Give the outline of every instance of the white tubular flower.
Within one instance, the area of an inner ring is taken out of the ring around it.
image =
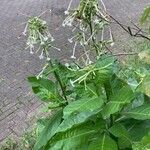
[[[70,37],[70,39],[68,39],[69,43],[73,43],[73,41]]]
[[[40,44],[43,45],[46,43],[43,41],[42,40]]]
[[[89,64],[92,64],[93,63],[90,59],[89,62]]]
[[[49,61],[51,60],[51,57],[50,59],[49,54],[47,50],[45,52],[46,56],[46,60]]]
[[[107,18],[107,17],[106,13],[105,15],[100,11],[98,9],[98,11],[103,18],[107,21],[109,21]]]
[[[47,31],[46,34],[47,32],[47,37],[51,39],[52,42],[55,41],[55,40],[51,34]]]
[[[75,87],[74,83],[71,79],[70,82],[70,83],[72,87]]]
[[[38,80],[41,76],[42,78],[42,75],[48,65],[47,63],[43,68],[42,70],[36,77]]]
[[[44,50],[42,50],[41,55],[40,53],[39,59],[43,59],[44,57],[43,52],[44,54]]]
[[[81,31],[85,31],[85,27],[83,26],[82,21],[79,26],[79,28]]]
[[[46,57],[48,58],[45,60],[50,61],[50,57]]]
[[[110,35],[110,40],[112,43],[111,42],[110,46],[114,46],[114,41],[111,29],[111,27],[109,27]]]
[[[71,57],[72,59],[76,59],[75,55],[76,47],[78,42],[76,41],[74,46],[73,49],[72,56]]]
[[[61,49],[51,45],[51,47],[59,51],[61,51]]]
[[[74,45],[71,58],[74,59],[76,59],[75,55],[76,49],[78,42],[76,41]]]
[[[67,15],[69,14],[69,12],[70,8],[73,0],[70,0],[67,10],[64,12],[66,16]]]
[[[69,42],[72,43],[73,43],[73,39],[78,36],[76,35],[74,36],[73,37],[68,39]]]
[[[70,66],[69,63],[65,63],[65,66],[68,67]]]
[[[55,40],[52,36],[51,38],[51,42],[55,41]]]
[[[72,54],[71,59],[75,59],[77,58],[73,55]]]
[[[24,35],[26,35],[28,26],[28,23],[27,23],[23,32],[21,33]]]
[[[49,40],[48,39],[48,37],[46,36],[42,39],[45,41]]]
[[[73,33],[77,28],[78,27],[74,27],[72,30]]]
[[[62,25],[63,27],[68,26],[72,26],[72,24],[74,20],[76,13],[76,12],[66,18],[63,22]]]
[[[91,62],[90,57],[87,51],[86,50],[84,45],[82,45],[86,56],[87,58],[86,63],[87,61],[87,65],[92,63],[92,60]]]
[[[98,24],[99,22],[98,18],[97,20],[96,18],[94,21],[95,24]]]
[[[113,47],[115,43],[113,42],[109,45],[112,47]]]
[[[42,21],[42,25],[46,25],[46,21]]]
[[[32,44],[28,47],[30,47],[30,54],[34,54],[33,49],[34,51],[34,46]]]

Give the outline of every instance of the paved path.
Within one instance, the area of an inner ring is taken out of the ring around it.
[[[37,100],[32,94],[31,90],[25,78],[29,75],[38,73],[40,71],[42,63],[39,60],[37,56],[30,55],[28,50],[24,50],[25,46],[25,37],[17,38],[21,33],[25,26],[20,24],[28,20],[25,15],[21,15],[21,13],[31,16],[34,16],[38,15],[46,9],[52,9],[52,14],[46,14],[42,17],[50,23],[50,29],[52,33],[58,41],[58,47],[65,49],[70,46],[68,44],[64,39],[68,36],[68,31],[61,28],[60,30],[56,30],[61,24],[63,13],[69,1],[70,0],[0,0],[0,141],[10,136],[19,136],[25,128],[29,127],[30,122],[37,116],[37,110],[41,104]],[[129,16],[130,18],[137,22],[139,14],[148,3],[150,3],[150,0],[112,0],[108,2],[105,0],[109,11],[117,18],[121,21],[125,23]],[[65,52],[61,53],[56,52],[52,51],[53,56],[63,59],[70,55],[70,52],[66,50]],[[117,31],[121,37],[121,31]]]

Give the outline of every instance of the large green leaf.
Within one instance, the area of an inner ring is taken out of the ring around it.
[[[95,142],[90,143],[88,150],[118,150],[116,142],[107,135],[105,134],[101,135],[100,134],[99,138],[94,141]]]
[[[103,109],[102,112],[103,117],[106,118],[110,117],[110,115],[115,113],[121,110],[123,106],[130,103],[134,98],[134,94],[130,87],[128,85],[122,88],[110,98],[110,100]]]
[[[124,115],[129,118],[133,118],[139,120],[145,120],[150,119],[150,104],[145,104],[141,106],[140,106],[125,112],[123,112],[123,116]]]
[[[57,129],[61,122],[63,112],[62,114],[62,110],[59,111],[54,115],[52,119],[49,119],[49,120],[45,126],[45,127],[38,138],[38,139],[34,147],[34,150],[39,150],[44,147],[51,138],[56,132]]]
[[[84,111],[91,112],[97,109],[100,109],[103,104],[103,99],[102,97],[99,97],[95,98],[89,98],[85,99],[87,98],[77,100],[73,102],[72,102],[64,108],[63,112],[64,116],[64,118],[66,118],[70,115],[72,114],[76,114]]]
[[[126,129],[122,124],[117,124],[119,123],[116,124],[109,129],[109,132],[114,135],[114,136],[118,138],[118,144],[120,149],[129,148],[131,147],[132,141],[128,131]]]
[[[100,110],[95,110],[97,111],[87,112],[82,112],[78,114],[74,114],[69,116],[69,117],[64,120],[63,121],[58,128],[56,132],[58,133],[59,132],[63,132],[71,128],[78,126],[80,124],[93,119],[97,118],[98,114],[99,112],[100,114]],[[102,127],[105,128],[105,123],[102,119],[101,124],[101,129]]]
[[[79,126],[70,129],[65,132],[61,132],[57,134],[50,140],[49,144],[49,150],[75,150],[80,149],[82,150],[85,146],[86,148],[91,137],[93,137],[100,129],[101,131],[101,125],[100,123],[96,123],[88,122],[83,124],[82,124]]]
[[[36,77],[28,77],[28,81],[29,81],[32,87],[34,93],[42,100],[47,102],[54,101],[60,102],[62,99],[59,94],[57,89],[54,83],[55,82],[53,82],[50,80],[41,78],[37,79]]]

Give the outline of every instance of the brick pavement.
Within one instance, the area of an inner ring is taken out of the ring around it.
[[[56,44],[64,50],[63,52],[52,51],[51,54],[55,57],[62,59],[64,59],[70,56],[70,46],[66,40],[69,34],[67,29],[59,28],[61,29],[57,30],[60,26],[62,21],[64,11],[69,1],[70,0],[0,0],[0,141],[10,136],[19,136],[24,130],[30,126],[32,119],[36,117],[38,112],[41,105],[33,95],[29,86],[25,78],[29,75],[39,73],[42,63],[36,55],[30,55],[28,50],[25,50],[25,46],[26,38],[22,37],[18,39],[18,37],[24,29],[24,25],[21,25],[22,23],[27,21],[28,16],[27,18],[24,14],[31,16],[37,16],[46,9],[52,9],[52,14],[46,14],[42,17],[50,23],[50,30],[54,36],[57,40]],[[109,3],[105,0],[109,11],[122,22],[126,22],[129,16],[136,22],[140,13],[147,4],[150,3],[150,0],[112,0]],[[126,37],[122,36],[122,30],[117,30],[117,34],[126,42]]]

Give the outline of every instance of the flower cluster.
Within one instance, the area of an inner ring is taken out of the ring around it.
[[[67,9],[64,13],[66,14],[64,15],[68,15],[64,21],[63,20],[62,26],[65,27],[67,26],[71,28],[72,27],[73,27],[72,32],[78,31],[76,32],[74,36],[68,39],[69,42],[72,43],[74,42],[74,44],[71,57],[72,59],[76,59],[75,52],[76,54],[76,49],[78,45],[82,47],[85,53],[86,60],[87,64],[89,64],[93,61],[90,60],[89,52],[86,51],[86,50],[88,46],[91,50],[91,45],[93,48],[93,42],[96,50],[97,51],[102,51],[100,50],[104,48],[99,49],[98,47],[101,47],[98,45],[104,45],[103,42],[106,43],[110,43],[110,47],[114,45],[113,40],[113,36],[110,27],[110,38],[108,41],[110,42],[106,42],[106,40],[104,40],[104,32],[105,26],[109,25],[109,21],[108,21],[106,13],[105,14],[106,8],[102,0],[101,1],[104,11],[100,11],[102,10],[99,8],[98,0],[81,0],[77,9],[75,10],[71,10],[71,5],[73,1],[71,0],[70,1],[69,5]],[[100,39],[97,37],[101,37]]]
[[[52,43],[54,40],[53,36],[52,36],[48,30],[47,26],[46,21],[44,21],[41,19],[37,17],[33,17],[31,18],[30,18],[23,32],[23,33],[25,36],[27,32],[28,33],[27,48],[31,49],[30,50],[30,53],[33,54],[35,50],[35,46],[38,46],[38,50],[37,48],[36,52],[41,51],[41,54],[39,56],[40,59],[43,59],[46,55],[47,60],[50,60],[49,53],[49,49],[52,48],[53,48],[60,51],[60,49],[55,47],[55,46],[52,45]]]

